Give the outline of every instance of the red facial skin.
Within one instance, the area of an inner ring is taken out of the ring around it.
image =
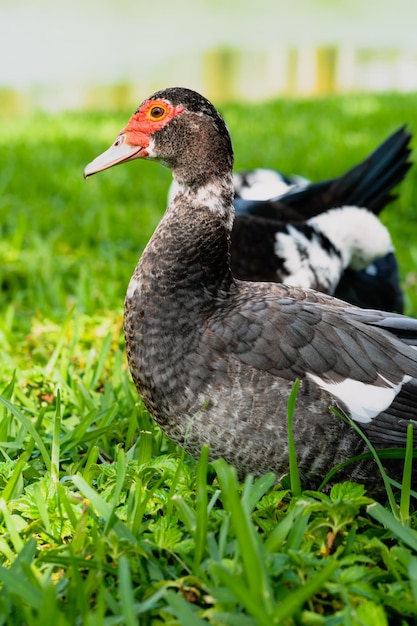
[[[184,111],[184,107],[171,105],[168,101],[161,99],[148,99],[130,119],[127,125],[118,135],[112,146],[86,166],[84,173],[85,178],[118,164],[135,159],[149,157],[149,147],[154,133],[162,128],[176,116]]]
[[[184,107],[180,106],[173,106],[168,102],[164,100],[147,100],[140,108],[137,112],[132,115],[125,128],[118,135],[126,134],[126,142],[130,145],[142,146],[145,149],[149,144],[151,135],[155,132],[159,130],[173,119],[177,115],[184,111]],[[144,149],[143,156],[147,153]]]

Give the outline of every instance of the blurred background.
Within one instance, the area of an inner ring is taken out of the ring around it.
[[[0,0],[0,113],[22,112],[34,108],[50,111],[79,108],[103,109],[130,106],[152,91],[166,86],[181,85],[196,89],[215,101],[233,100],[254,101],[280,96],[299,97],[369,91],[412,91],[417,89],[417,3],[413,0],[256,0],[158,0]]]

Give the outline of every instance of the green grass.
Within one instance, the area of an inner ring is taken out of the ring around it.
[[[83,166],[111,143],[131,112],[114,113],[41,115],[0,120],[0,196],[1,200],[0,275],[0,624],[39,626],[47,624],[93,626],[170,624],[346,626],[415,624],[417,620],[417,522],[408,486],[400,502],[385,508],[369,499],[361,486],[347,483],[335,485],[330,493],[300,491],[294,456],[291,477],[276,486],[272,475],[238,484],[233,468],[221,461],[208,465],[206,449],[195,462],[162,435],[141,404],[127,371],[122,335],[122,308],[125,289],[138,257],[163,212],[170,173],[151,163],[129,164],[83,181]],[[296,102],[282,101],[255,105],[229,104],[222,109],[234,139],[237,167],[268,166],[303,174],[317,180],[334,176],[356,163],[397,127],[415,119],[417,96],[383,95]],[[394,237],[407,296],[407,312],[417,316],[416,281],[417,245],[415,219],[417,176],[414,168],[403,183],[399,200],[384,211],[383,218]]]

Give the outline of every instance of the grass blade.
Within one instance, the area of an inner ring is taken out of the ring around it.
[[[129,565],[127,558],[125,556],[121,556],[119,560],[119,565],[118,569],[119,575],[119,587],[120,603],[124,619],[124,624],[127,626],[137,626],[137,620],[134,602],[134,596],[131,579]]]
[[[258,602],[252,591],[244,582],[241,577],[235,575],[218,564],[213,564],[212,567],[213,572],[232,593],[235,597],[237,602],[243,606],[250,615],[254,617],[258,626],[271,626],[271,617]]]
[[[383,481],[392,513],[398,520],[399,516],[398,508],[394,497],[389,478],[382,464],[377,451],[371,443],[367,436],[365,434],[350,417],[343,414],[337,410],[332,408],[333,413],[348,423],[366,443],[377,465]]]
[[[289,458],[290,480],[292,494],[296,497],[301,494],[301,484],[298,466],[296,450],[293,433],[293,421],[296,402],[300,382],[298,378],[294,383],[288,402],[287,410],[288,426],[288,442]]]
[[[257,503],[273,485],[275,483],[276,477],[274,473],[267,473],[259,478],[253,483],[252,477],[248,476],[245,482],[242,498],[242,503],[244,506],[247,513],[250,514],[254,509]]]
[[[0,565],[0,580],[6,588],[8,588],[11,594],[18,596],[21,602],[36,609],[39,608],[42,602],[42,590],[30,583],[25,575],[22,571],[23,567],[31,565],[35,556],[37,547],[36,540],[30,539],[22,548],[9,570]]]
[[[400,503],[400,512],[402,520],[408,520],[410,515],[411,484],[412,478],[413,448],[413,425],[409,424],[407,428],[407,435],[405,456],[403,474]]]
[[[197,467],[196,488],[196,526],[194,540],[195,540],[194,563],[194,567],[199,567],[204,555],[207,543],[208,515],[207,473],[209,450],[208,446],[203,446],[199,459]]]
[[[114,514],[112,506],[101,498],[99,494],[91,487],[87,484],[81,476],[77,475],[72,476],[72,481],[79,490],[85,496],[104,519],[107,523],[111,519]],[[121,538],[136,546],[137,544],[137,540],[124,523],[115,516],[117,520],[112,526],[112,530]]]
[[[405,526],[395,517],[379,503],[373,503],[367,506],[367,513],[388,529],[399,539],[411,548],[417,553],[417,532]]]
[[[271,600],[271,594],[264,564],[264,549],[251,521],[250,517],[242,503],[238,493],[238,485],[234,468],[226,464],[222,458],[213,463],[217,474],[222,491],[222,498],[226,508],[229,512],[238,543],[247,584],[253,596],[260,608],[268,606]]]
[[[3,490],[2,497],[7,502],[13,498],[18,488],[18,485],[22,478],[23,469],[28,461],[35,447],[35,443],[33,438],[29,443],[25,451],[22,453],[15,466],[12,474],[8,480]]]
[[[59,482],[60,451],[61,420],[61,393],[58,389],[56,399],[56,410],[54,419],[53,430],[53,434],[51,456],[51,473],[52,479],[55,484]]]
[[[34,608],[39,608],[42,601],[42,594],[41,590],[36,588],[21,576],[16,576],[16,574],[0,565],[0,580],[4,586],[8,588],[11,593],[18,596],[22,602]]]
[[[46,467],[50,472],[51,466],[51,460],[48,452],[39,433],[36,430],[29,418],[10,402],[7,399],[0,395],[0,401],[19,421],[24,427],[34,440],[43,458]]]

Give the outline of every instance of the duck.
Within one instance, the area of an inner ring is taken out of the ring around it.
[[[234,172],[233,179],[235,194],[234,202],[236,215],[232,237],[232,268],[236,277],[245,280],[271,280],[318,289],[363,308],[375,308],[404,313],[405,296],[401,287],[399,267],[394,248],[375,216],[373,236],[367,238],[356,219],[361,215],[348,205],[362,207],[378,216],[384,207],[397,197],[391,192],[402,180],[410,169],[410,143],[412,136],[403,125],[388,137],[366,158],[337,178],[311,183],[307,178],[296,175],[288,176],[279,171],[263,168]],[[368,255],[369,265],[359,267],[355,259],[349,260],[350,241],[362,233],[362,251]],[[368,248],[379,234],[387,244],[386,249],[373,256]],[[344,238],[331,236],[340,232],[340,214],[344,214]],[[345,205],[349,207],[342,212],[332,211]],[[285,250],[291,251],[291,257],[285,256]],[[324,233],[320,221],[325,221]],[[331,217],[320,217],[327,212]],[[370,228],[373,218],[368,218]],[[287,242],[286,246],[281,245],[282,240]]]
[[[237,278],[246,280],[283,282],[317,289],[363,308],[375,308],[403,313],[405,298],[401,285],[399,267],[392,242],[377,217],[385,206],[397,197],[390,192],[405,176],[411,166],[409,146],[412,136],[404,126],[393,133],[362,161],[338,177],[314,183],[299,175],[287,176],[281,172],[264,168],[233,172],[235,218],[232,233],[231,256],[232,270]],[[352,246],[367,259],[367,265],[352,256]],[[351,204],[373,213],[375,218],[356,210]],[[168,202],[176,186],[172,184],[168,193]]]
[[[199,93],[183,87],[169,87],[154,93],[143,101],[116,138],[113,144],[84,168],[84,178],[131,160],[149,159],[171,169],[177,190],[139,259],[127,289],[124,311],[124,330],[128,365],[138,392],[151,415],[167,436],[197,458],[203,446],[209,446],[211,460],[222,458],[235,467],[238,475],[274,473],[278,480],[289,471],[287,407],[295,382],[299,382],[293,421],[293,433],[302,488],[317,489],[326,474],[338,464],[367,451],[367,444],[351,423],[355,423],[377,449],[405,447],[407,427],[417,419],[417,320],[393,313],[359,308],[315,290],[273,282],[240,281],[233,276],[230,261],[230,244],[234,217],[233,154],[231,139],[224,120],[212,103]],[[347,478],[377,492],[381,481],[373,459],[363,458],[338,472],[337,481]],[[390,476],[398,480],[402,471],[402,463],[391,459],[388,469]]]

